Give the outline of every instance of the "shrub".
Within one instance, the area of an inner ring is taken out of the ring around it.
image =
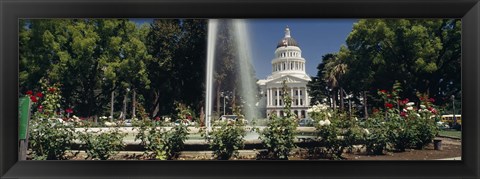
[[[78,136],[81,143],[81,147],[84,148],[85,152],[87,153],[87,157],[84,159],[95,159],[106,160],[117,153],[124,148],[125,144],[123,142],[123,138],[127,135],[120,133],[119,128],[111,128],[106,131],[98,130],[100,131],[90,131],[86,127],[84,132],[79,134]]]
[[[181,150],[183,149],[184,145],[184,141],[187,140],[188,130],[187,126],[181,124],[174,127],[170,130],[166,132],[163,133],[163,141],[161,144],[161,151],[164,151],[165,157],[158,157],[162,155],[158,155],[157,154],[157,158],[162,159],[173,160],[171,159],[177,158]]]
[[[59,160],[66,159],[65,156],[66,151],[71,149],[72,142],[75,140],[75,131],[72,125],[67,125],[62,119],[60,115],[56,113],[59,109],[60,105],[59,104],[61,97],[59,88],[60,84],[49,85],[48,81],[42,78],[39,82],[41,85],[42,92],[35,93],[32,91],[27,92],[28,95],[33,103],[32,105],[34,113],[32,120],[29,121],[29,146],[32,151],[33,159],[36,160]]]
[[[411,102],[407,99],[400,100],[398,95],[401,90],[399,85],[397,82],[393,88],[392,94],[384,90],[380,90],[378,93],[385,102],[385,116],[388,140],[396,150],[403,151],[408,148],[414,147],[420,149],[431,143],[438,130],[435,120],[437,112],[436,107],[431,103],[435,100],[424,94],[417,93],[417,96],[420,102],[420,106],[415,106],[415,103]],[[393,107],[396,105],[398,109]]]
[[[387,145],[389,141],[388,138],[388,129],[384,119],[376,117],[373,117],[366,120],[363,127],[364,127],[364,132],[363,139],[367,153],[370,154],[381,155],[387,149]]]
[[[291,99],[286,86],[286,81],[283,81],[283,100],[285,103],[284,116],[277,116],[274,114],[271,115],[270,120],[264,130],[260,132],[260,136],[259,138],[262,142],[264,146],[267,150],[266,154],[266,158],[275,159],[280,159],[284,160],[288,159],[289,154],[292,149],[296,146],[294,142],[295,138],[295,133],[297,125],[298,125],[295,119],[296,118],[295,114],[291,110]]]
[[[71,149],[72,144],[75,139],[75,131],[73,127],[65,125],[61,122],[55,119],[51,120],[47,119],[35,119],[30,121],[29,138],[29,146],[32,151],[33,159],[36,160],[59,160],[66,159],[65,155],[66,151]]]
[[[187,138],[188,132],[188,127],[180,123],[179,125],[173,127],[168,131],[163,127],[163,123],[159,120],[152,121],[150,120],[141,120],[136,123],[139,127],[139,131],[135,137],[135,141],[140,140],[140,144],[144,146],[146,150],[145,153],[152,152],[150,157],[161,160],[170,160],[174,159],[178,157],[179,153],[184,147],[184,142]]]
[[[238,154],[238,150],[244,146],[244,142],[243,137],[246,135],[243,122],[239,121],[218,121],[212,128],[210,135],[211,140],[210,143],[210,147],[213,151],[213,156],[220,160],[227,160],[233,157],[237,157],[239,153]]]

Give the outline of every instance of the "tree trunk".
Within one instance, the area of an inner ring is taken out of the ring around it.
[[[344,94],[343,89],[341,86],[339,91],[340,93],[340,109],[343,113],[344,111]]]
[[[221,84],[219,81],[217,85],[216,96],[216,114],[220,116],[220,92],[221,94],[220,90],[221,88]]]
[[[332,98],[333,108],[335,111],[336,107],[336,90],[332,90]]]
[[[159,93],[160,95],[160,90],[158,90],[158,91],[155,95],[155,99],[153,111],[152,116],[153,117],[157,116],[157,112],[158,113],[160,109],[159,105],[160,97]]]
[[[123,108],[122,112],[123,112],[122,116],[122,120],[125,120],[126,119],[127,111],[127,97],[128,93],[125,93],[124,96],[123,104]]]
[[[133,90],[132,101],[132,119],[136,118],[136,92],[137,91]]]
[[[363,98],[364,102],[364,108],[365,116],[364,114],[365,119],[368,119],[369,117],[368,112],[367,97],[367,91],[364,91],[363,95],[364,94]]]
[[[112,91],[111,96],[111,105],[110,116],[109,117],[111,122],[113,120],[114,110],[114,95],[115,97],[114,91]]]

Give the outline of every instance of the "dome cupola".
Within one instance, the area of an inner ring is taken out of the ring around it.
[[[292,38],[290,34],[290,30],[287,25],[285,30],[285,34],[284,38],[281,39],[277,44],[277,48],[284,46],[295,46],[299,47],[298,44],[295,39]]]

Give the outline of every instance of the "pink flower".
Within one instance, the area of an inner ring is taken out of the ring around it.
[[[435,103],[435,99],[434,98],[430,98],[429,101],[433,103],[434,101]]]

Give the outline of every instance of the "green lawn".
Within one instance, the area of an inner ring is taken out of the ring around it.
[[[461,131],[453,130],[440,130],[439,133],[440,136],[445,136],[450,137],[457,138],[461,139]]]

